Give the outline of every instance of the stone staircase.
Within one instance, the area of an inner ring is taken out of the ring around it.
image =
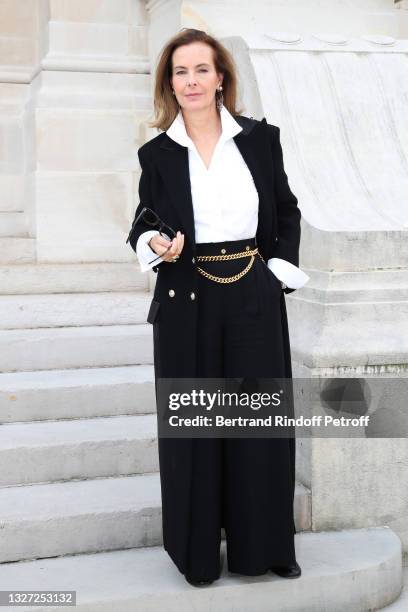
[[[161,508],[153,379],[152,333],[146,318],[151,298],[147,276],[140,273],[136,264],[114,264],[26,264],[0,266],[0,558],[0,590],[76,590],[78,610],[92,612],[177,610],[292,611],[364,611],[380,609],[397,598],[402,588],[402,542],[390,528],[380,527],[313,533],[312,528],[312,495],[309,489],[297,482],[295,498],[296,549],[303,576],[291,582],[272,574],[259,577],[246,577],[228,572],[224,537],[222,543],[224,566],[221,579],[206,589],[196,589],[187,583],[161,546]],[[20,607],[24,610],[54,610],[54,608]]]
[[[21,237],[17,236],[7,236],[3,237],[0,233],[0,265],[12,264],[16,263],[23,264],[34,263],[36,255],[36,242],[34,238]],[[3,218],[4,213],[2,215]]]

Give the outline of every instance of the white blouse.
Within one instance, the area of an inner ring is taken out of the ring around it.
[[[195,243],[218,242],[243,239],[255,237],[257,231],[259,199],[252,175],[233,138],[243,129],[223,105],[221,113],[222,132],[214,150],[208,170],[191,138],[187,134],[181,109],[166,133],[171,139],[188,148],[189,169],[195,226]],[[272,258],[266,263],[278,279],[282,281],[290,288],[297,289],[304,285],[310,277],[297,267],[285,260],[278,258]],[[156,255],[148,244],[152,236],[158,234],[157,229],[143,232],[137,241],[136,250],[142,273],[165,261],[158,259],[149,265]]]

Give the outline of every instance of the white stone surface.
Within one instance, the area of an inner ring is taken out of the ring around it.
[[[85,181],[98,180],[102,190],[109,189],[110,172],[121,173],[114,177],[118,183],[126,181],[126,173],[138,170],[137,151],[135,144],[136,131],[132,112],[104,110],[81,111],[65,109],[42,110],[37,111],[38,145],[38,178],[42,180],[38,184],[40,196],[44,195],[41,190],[42,184],[47,178],[66,182],[64,189],[69,187],[69,181],[74,180],[78,190],[77,197],[89,196],[93,194],[81,194]],[[57,210],[60,210],[60,199],[63,194],[58,194],[58,184],[52,186],[52,191],[58,198],[59,205]],[[45,173],[62,171],[63,174],[43,175]],[[68,192],[66,198],[72,198],[72,194]],[[115,210],[115,202],[112,202],[112,209]],[[66,172],[77,172],[73,176]],[[71,205],[79,204],[74,200]],[[60,146],[64,141],[64,147]],[[98,194],[98,198],[104,194]],[[115,194],[109,193],[110,197]]]
[[[32,238],[4,237],[0,237],[0,265],[9,264],[31,263],[35,261],[36,257],[36,240]]]
[[[0,236],[18,236],[22,237],[27,235],[27,230],[24,215],[22,212],[2,212],[0,217],[2,225],[0,227]]]
[[[130,208],[133,189],[133,178],[131,172],[101,173],[74,172],[76,173],[42,173],[38,175],[36,196],[38,201],[37,222],[37,254],[39,262],[126,261],[133,257],[131,249],[125,243],[129,229],[127,222],[127,212]],[[109,147],[105,144],[100,143],[102,151],[107,151]],[[70,229],[75,226],[75,233]],[[130,252],[125,252],[125,245]]]
[[[158,463],[156,429],[156,414],[146,415],[125,416],[51,421],[34,423],[10,423],[0,428],[0,462],[2,466],[0,477],[0,487],[5,486],[88,478],[118,476],[153,472],[158,470]]]
[[[4,423],[61,419],[89,418],[101,416],[116,416],[123,414],[153,413],[156,409],[154,391],[154,377],[153,364],[121,367],[89,367],[80,369],[32,371],[0,373],[0,423]]]
[[[385,525],[393,529],[401,539],[405,551],[408,547],[408,522],[407,518],[408,496],[408,489],[405,485],[408,470],[407,441],[404,437],[393,439],[325,439],[321,438],[313,440],[312,460],[313,530],[327,530],[340,528]],[[335,482],[336,488],[332,489]]]
[[[127,74],[60,72],[50,70],[39,76],[36,119],[37,159],[36,188],[36,228],[38,261],[47,262],[127,261],[136,259],[126,240],[138,201],[139,164],[136,152],[141,143],[139,126],[148,114],[150,94],[148,90],[149,79],[145,75]]]
[[[109,0],[88,0],[84,3],[83,0],[50,0],[50,20],[55,21],[79,22],[106,23],[110,24],[115,23],[126,23],[129,16],[130,5],[134,3],[127,0],[116,0],[112,2]]]
[[[405,272],[408,268],[408,252],[407,231],[402,229],[390,231],[321,231],[309,225],[303,220],[302,227],[303,238],[301,242],[300,254],[302,265],[307,269],[313,269],[334,272],[341,272],[364,271],[368,273],[384,270],[393,273],[398,270]]]
[[[48,3],[41,0],[28,0],[23,3],[17,3],[12,0],[2,0],[0,7],[0,69],[2,73],[0,80],[29,80],[38,67],[44,47],[45,30],[48,23]]]
[[[36,107],[44,112],[61,109],[66,112],[75,110],[90,111],[103,111],[109,116],[109,112],[120,110],[127,114],[132,112],[136,123],[134,130],[136,139],[140,141],[138,121],[143,121],[146,114],[151,112],[151,102],[149,91],[151,80],[150,74],[136,73],[81,72],[77,71],[68,72],[53,70],[41,72],[36,81],[38,87],[36,101]]]
[[[140,273],[140,264],[136,261],[131,263],[115,263],[111,262],[99,263],[55,264],[55,263],[8,265],[0,265],[0,295],[17,295],[73,293],[103,292],[112,291],[144,291],[149,289],[148,275]]]
[[[302,569],[302,576],[294,580],[288,580],[271,573],[256,577],[248,577],[228,572],[225,542],[221,546],[223,569],[220,579],[205,588],[196,588],[187,583],[162,547],[127,550],[6,564],[0,567],[0,589],[53,589],[76,590],[77,596],[76,608],[82,612],[154,612],[158,610],[191,612],[192,608],[197,611],[220,610],[227,612],[323,612],[364,612],[376,609],[394,600],[401,591],[401,561],[400,542],[390,529],[366,529],[331,533],[303,533],[295,535],[297,558]],[[54,610],[58,608],[24,607],[21,610]]]
[[[123,24],[108,22],[95,24],[87,22],[50,21],[50,47],[53,53],[58,54],[65,55],[69,53],[79,55],[126,55],[128,48],[128,28],[127,24]]]
[[[0,121],[0,141],[1,145],[0,154],[0,163],[5,172],[10,173],[22,173],[24,166],[24,143],[23,138],[21,117],[5,106],[2,107],[2,115]]]
[[[0,329],[33,329],[37,327],[48,328],[56,327],[73,326],[133,325],[145,323],[151,300],[150,294],[143,292],[118,292],[76,293],[69,293],[30,295],[0,296]]]
[[[15,330],[3,330],[0,336],[0,372],[8,372],[28,370],[40,370],[87,367],[118,366],[145,364],[153,364],[153,349],[152,326],[147,323],[135,325],[47,328]]]
[[[43,66],[59,69],[69,65],[71,68],[109,71],[109,67],[115,71],[132,72],[137,65],[139,71],[147,71],[148,66],[145,60],[147,53],[147,17],[144,3],[140,0],[119,0],[115,3],[110,0],[80,2],[75,0],[69,3],[62,0],[50,0],[49,47]]]
[[[122,261],[137,260],[126,241],[136,205],[139,171],[137,152],[139,142],[137,126],[140,112],[133,109],[136,99],[140,99],[143,107],[143,93],[138,90],[146,86],[135,77],[130,81],[130,75],[89,75],[87,83],[84,78],[70,79],[71,86],[66,94],[68,84],[52,78],[45,79],[40,92],[42,109],[37,112],[38,140],[38,167],[36,187],[37,211],[37,259],[43,262]],[[75,225],[75,233],[70,230]]]
[[[311,270],[312,278],[302,290],[302,297],[315,300],[327,304],[340,304],[346,301],[361,303],[371,300],[376,302],[401,301],[408,299],[408,269],[403,268],[399,269],[374,269],[349,271],[335,270],[331,271],[323,270]]]
[[[344,50],[337,52],[329,51],[316,54],[290,50],[250,51],[258,81],[259,91],[268,120],[281,127],[281,138],[290,183],[299,199],[302,212],[309,225],[324,231],[404,230],[408,228],[408,211],[400,204],[408,190],[408,123],[403,103],[405,84],[404,77],[407,51],[390,54],[383,53],[381,48],[365,54]]]
[[[305,2],[297,0],[259,0],[255,3],[249,3],[245,0],[234,0],[234,2],[202,2],[198,0],[190,0],[187,10],[175,11],[173,2],[157,3],[151,0],[147,4],[150,16],[149,46],[152,56],[156,57],[162,44],[169,36],[169,30],[174,33],[183,26],[200,28],[209,31],[219,37],[231,36],[231,33],[247,37],[270,31],[284,32],[293,34],[312,35],[319,32],[340,36],[356,36],[384,34],[403,37],[404,25],[406,34],[406,23],[403,19],[402,11],[395,11],[394,0],[327,0],[323,3],[319,0],[309,0]]]
[[[406,562],[403,571],[403,579],[404,585],[401,594],[398,599],[389,605],[380,609],[386,612],[405,612],[408,608],[408,566]]]
[[[160,480],[156,473],[65,482],[0,488],[1,523],[0,544],[0,562],[76,553],[154,545],[158,545],[161,540]]]
[[[32,236],[30,222],[33,206],[32,150],[33,130],[32,114],[30,104],[31,87],[28,85],[0,82],[0,188],[2,193],[0,208],[0,264],[5,262],[31,261],[30,251],[35,252],[32,245],[24,239],[28,239]],[[0,33],[0,49],[2,46],[2,37]],[[2,61],[6,61],[6,57],[2,56]],[[2,5],[0,13],[5,9]],[[13,42],[8,50],[12,50]]]
[[[293,358],[310,369],[323,368],[327,369],[345,367],[351,368],[394,365],[399,364],[403,365],[407,363],[408,339],[408,300],[403,298],[399,300],[400,295],[369,301],[357,300],[352,302],[354,290],[342,296],[340,301],[326,303],[327,295],[323,303],[309,295],[292,302],[288,306],[293,342]],[[308,326],[304,325],[304,320],[308,320]]]
[[[4,172],[0,174],[0,187],[3,197],[0,201],[0,212],[14,212],[16,213],[21,212],[24,206],[24,188],[25,184],[22,176],[20,173]],[[0,85],[0,95],[3,95],[3,93]]]

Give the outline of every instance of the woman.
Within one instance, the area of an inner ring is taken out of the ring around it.
[[[199,30],[183,29],[165,45],[157,66],[154,99],[157,120],[150,125],[164,130],[137,151],[142,170],[139,186],[140,203],[128,238],[140,261],[142,272],[152,267],[158,276],[147,320],[153,324],[156,395],[158,378],[292,377],[284,295],[303,285],[310,278],[298,268],[301,215],[285,175],[278,127],[237,114],[236,105],[236,72],[232,57],[219,41]],[[219,577],[221,527],[226,530],[228,570],[245,575],[261,575],[270,569],[284,577],[297,577],[301,571],[295,559],[293,505],[295,481],[295,440],[291,438],[179,438],[159,437],[159,449],[164,547],[188,582],[196,586],[211,583]]]

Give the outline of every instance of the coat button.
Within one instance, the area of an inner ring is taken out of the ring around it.
[[[226,253],[226,249],[222,248],[224,249],[221,249],[221,253],[224,254]]]
[[[175,291],[172,289],[170,289],[169,292],[168,291],[170,297],[174,297],[175,295]]]
[[[192,258],[192,263],[195,264],[195,257]]]
[[[193,301],[195,298],[195,294],[193,291],[190,295],[190,297]]]
[[[278,241],[278,237],[275,237],[275,241]]]

